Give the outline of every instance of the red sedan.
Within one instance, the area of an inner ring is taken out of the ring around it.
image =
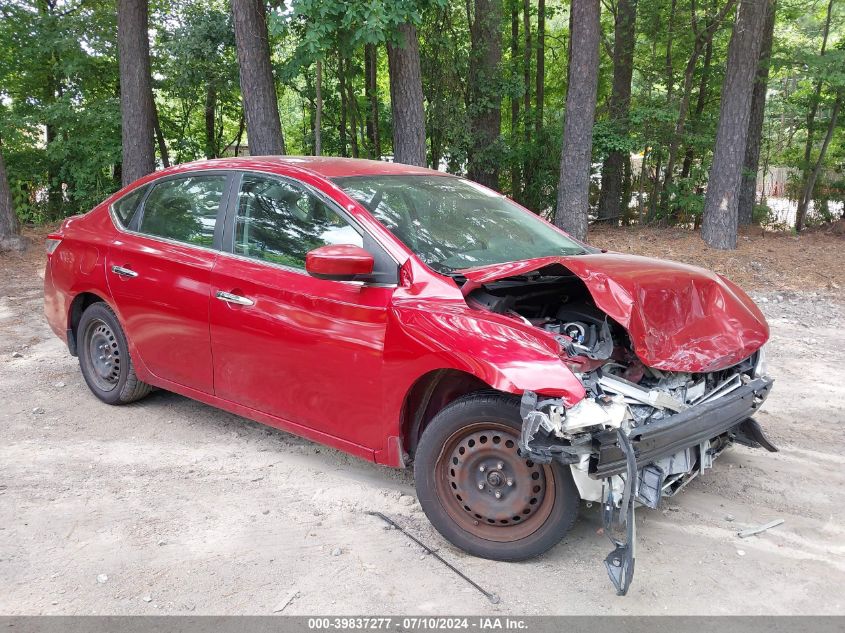
[[[501,195],[462,178],[420,168],[380,162],[326,158],[269,157],[198,162],[156,172],[117,192],[85,215],[68,218],[47,241],[45,300],[48,323],[78,359],[90,391],[109,405],[128,405],[160,387],[391,467],[413,466],[419,499],[432,524],[451,542],[473,554],[504,561],[536,556],[556,544],[576,520],[580,500],[603,502],[608,533],[618,532],[606,564],[612,580],[623,593],[632,575],[634,502],[654,507],[707,467],[733,441],[774,450],[751,417],[773,384],[764,372],[765,319],[747,295],[724,277],[692,266],[603,252],[581,243]]]

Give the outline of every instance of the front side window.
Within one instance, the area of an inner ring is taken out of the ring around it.
[[[550,256],[578,255],[587,252],[581,245],[506,198],[467,180],[451,176],[425,175],[375,175],[337,178],[335,182],[370,211],[378,220],[434,270],[449,272],[492,264]]]
[[[143,212],[139,229],[141,233],[170,239],[185,243],[208,247],[212,246],[218,212],[226,187],[227,175],[201,175],[167,180],[155,185],[144,203]]]
[[[351,244],[363,247],[363,237],[358,231],[321,199],[303,187],[293,182],[260,175],[245,174],[242,179],[238,200],[238,210],[236,220],[234,250],[237,254],[278,264],[304,269],[306,253],[323,245]]]

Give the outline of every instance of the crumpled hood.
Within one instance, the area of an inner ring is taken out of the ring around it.
[[[669,371],[708,372],[730,367],[751,355],[769,339],[769,329],[763,315],[751,299],[737,286],[722,276],[701,268],[674,262],[617,253],[602,253],[579,256],[548,257],[494,265],[462,271],[467,280],[462,289],[464,295],[486,283],[540,269],[553,264],[561,264],[583,281],[598,307],[627,330],[637,356],[646,366]]]

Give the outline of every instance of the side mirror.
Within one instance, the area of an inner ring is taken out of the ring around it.
[[[307,273],[317,278],[336,280],[352,280],[361,275],[371,275],[374,267],[374,258],[369,252],[358,246],[346,244],[328,245],[317,248],[307,253],[305,265]]]

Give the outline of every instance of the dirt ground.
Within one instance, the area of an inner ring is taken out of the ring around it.
[[[845,240],[832,235],[750,237],[732,254],[708,252],[688,233],[603,229],[593,237],[596,245],[712,265],[752,290],[773,327],[770,372],[778,382],[759,419],[781,452],[774,454],[734,446],[706,474],[657,511],[638,509],[638,550],[635,582],[627,598],[615,597],[601,562],[612,546],[599,530],[599,510],[584,506],[577,526],[557,547],[539,559],[514,565],[472,558],[446,543],[430,526],[417,503],[410,473],[380,467],[163,391],[129,407],[113,408],[97,401],[86,388],[75,361],[45,324],[42,313],[40,241],[23,257],[0,257],[0,614],[269,614],[283,607],[284,614],[845,614],[845,408],[845,300],[842,293]],[[397,531],[389,530],[366,510],[385,512],[502,600],[494,605]],[[759,536],[739,540],[735,532],[780,517],[786,523]]]

